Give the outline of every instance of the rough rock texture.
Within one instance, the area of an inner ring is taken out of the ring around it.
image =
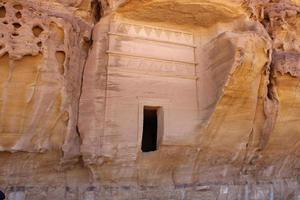
[[[5,192],[10,200],[67,199],[220,199],[299,199],[300,135],[300,98],[299,94],[300,60],[300,1],[296,0],[97,0],[0,0],[0,189]],[[157,151],[146,153],[141,151],[144,106],[158,109]]]
[[[11,152],[21,151],[30,152],[44,152],[48,150],[57,150],[62,152],[62,159],[73,159],[79,155],[80,138],[75,134],[78,116],[78,104],[81,87],[80,83],[87,53],[88,42],[90,35],[91,25],[70,13],[61,6],[42,2],[37,6],[32,2],[19,2],[2,2],[0,6],[1,10],[1,37],[0,41],[1,47],[0,57],[1,67],[1,135],[0,150]],[[61,9],[56,13],[54,9]]]

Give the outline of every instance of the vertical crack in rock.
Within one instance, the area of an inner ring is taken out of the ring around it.
[[[272,64],[272,60],[273,54],[271,50],[270,55],[270,57],[271,61],[269,69],[269,82],[267,86],[268,90],[267,91],[267,95],[265,99],[264,106],[264,112],[266,116],[266,120],[263,128],[259,146],[259,149],[262,150],[265,148],[269,140],[271,133],[273,132],[279,110],[279,103],[276,88],[275,82],[274,71]]]
[[[265,24],[262,22],[266,22],[265,17],[264,8],[261,1],[260,3],[251,0],[245,2],[246,7],[250,10],[250,15],[253,20],[258,22],[261,26],[263,34],[265,38],[269,42],[268,46],[266,50],[268,57],[268,61],[265,65],[264,69],[265,77],[266,78],[262,77],[259,90],[256,108],[255,116],[253,122],[253,128],[249,134],[248,140],[246,144],[245,153],[241,170],[241,174],[246,175],[250,174],[254,177],[257,172],[257,168],[256,164],[257,160],[261,158],[261,153],[268,143],[270,136],[274,129],[275,123],[277,119],[278,107],[278,100],[276,94],[276,89],[273,77],[272,61],[273,55],[272,39]]]
[[[83,139],[79,128],[79,121],[78,123],[80,112],[80,101],[82,96],[83,90],[84,76],[86,67],[88,60],[88,56],[90,55],[91,47],[92,49],[94,44],[93,41],[93,37],[94,27],[100,20],[103,14],[102,5],[100,4],[102,3],[97,0],[93,0],[91,3],[92,15],[94,25],[93,26],[89,37],[83,37],[84,47],[88,52],[87,56],[85,60],[84,66],[81,73],[80,88],[80,94],[78,100],[77,120],[76,131],[81,142],[80,141],[80,146],[82,146],[83,142],[82,143]],[[90,182],[93,182],[95,176],[93,172],[93,167],[86,163],[84,159],[84,154],[83,156],[81,152],[80,159],[79,157],[80,161],[89,171],[91,179]]]
[[[264,113],[266,118],[261,137],[259,145],[259,148],[262,150],[266,145],[268,141],[268,139],[271,133],[274,128],[274,125],[276,121],[278,109],[278,99],[276,95],[276,87],[274,81],[274,70],[272,66],[273,52],[272,46],[268,51],[269,59],[269,61],[266,67],[266,72],[268,77],[267,92],[264,102]],[[268,28],[269,24],[268,23],[269,19],[267,15],[265,13],[264,3],[266,3],[269,1],[261,1],[259,4],[257,1],[249,0],[248,4],[252,11],[252,18],[262,24],[266,31],[269,35],[268,35],[271,41],[272,41],[272,36],[269,32]]]
[[[91,91],[88,89],[92,85],[90,82],[93,78],[92,74],[89,74],[91,70],[90,68],[97,66],[98,63],[96,63],[97,59],[95,59],[98,55],[98,48],[99,42],[97,36],[99,30],[99,26],[102,26],[100,21],[104,13],[103,5],[104,1],[93,0],[91,3],[93,23],[94,23],[91,33],[91,38],[87,44],[88,48],[88,56],[85,62],[84,68],[82,72],[81,87],[79,102],[78,118],[79,120],[77,125],[78,129],[77,130],[82,142],[81,143],[81,159],[84,166],[88,171],[89,175],[89,181],[92,185],[98,178],[96,171],[100,165],[98,162],[99,160],[97,151],[100,146],[97,138],[92,141],[88,140],[86,133],[82,127],[89,126],[87,121],[82,122],[80,115],[90,109],[85,109],[86,104],[86,100],[85,92]],[[92,153],[89,152],[91,147],[95,144],[91,143],[98,143],[95,146],[96,150]],[[89,96],[88,100],[92,100]],[[98,80],[98,77],[95,79]]]
[[[252,18],[260,22],[268,33],[272,41],[272,48],[270,54],[270,60],[268,74],[267,94],[265,97],[263,110],[265,117],[264,124],[258,137],[258,142],[254,142],[254,145],[249,145],[249,142],[253,142],[249,140],[248,144],[245,168],[246,171],[252,168],[252,175],[257,177],[261,173],[265,173],[270,175],[274,173],[273,177],[280,177],[285,173],[292,173],[292,167],[299,165],[292,155],[297,152],[299,141],[294,135],[294,140],[295,144],[291,144],[288,148],[283,141],[281,144],[285,150],[279,150],[277,145],[277,151],[281,151],[281,157],[276,163],[266,158],[270,151],[274,151],[274,142],[280,137],[284,138],[293,133],[286,130],[293,130],[293,124],[285,123],[281,129],[281,121],[285,118],[289,118],[290,114],[286,113],[287,105],[290,110],[294,106],[289,104],[290,100],[286,99],[284,95],[289,95],[289,91],[286,91],[284,84],[290,84],[292,88],[295,84],[295,91],[297,91],[298,85],[295,81],[299,75],[299,40],[297,39],[298,23],[300,8],[291,1],[287,0],[272,1],[268,0],[262,1],[254,1],[252,0],[247,2],[252,14]],[[297,94],[291,97],[295,103],[297,100]],[[262,169],[267,165],[269,165],[267,169]]]
[[[271,132],[272,133],[274,129],[274,128],[277,118],[279,103],[276,89],[274,73],[273,62],[273,49],[271,49],[269,51],[269,59],[268,70],[269,82],[267,86],[267,94],[265,98],[264,105],[264,111],[266,119],[265,122],[260,140],[259,147],[257,147],[261,150],[263,150],[266,146],[269,140]],[[257,12],[259,15],[258,17],[256,13],[257,18],[264,27],[269,34],[270,39],[273,39],[268,29],[269,25],[269,16],[265,13],[266,11],[264,7],[259,7]],[[273,48],[273,44],[272,43],[272,48]]]

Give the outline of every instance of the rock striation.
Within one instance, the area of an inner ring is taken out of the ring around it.
[[[299,81],[300,73],[300,1],[296,0],[95,0],[0,0],[0,164],[0,189],[6,193],[9,200],[70,199],[90,200],[95,199],[219,199],[298,199],[300,195],[299,185],[300,147]],[[145,152],[146,148],[152,148],[151,152]]]

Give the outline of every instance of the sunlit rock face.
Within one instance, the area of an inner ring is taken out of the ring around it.
[[[31,200],[46,199],[200,199],[298,199],[300,195],[299,186],[299,115],[297,109],[300,102],[298,95],[300,50],[299,35],[299,1],[293,0],[264,1],[248,0],[153,0],[45,0],[8,1],[0,0],[0,164],[0,190],[4,191],[10,200],[21,199]]]
[[[64,152],[63,158],[73,158],[79,155],[80,139],[76,133],[76,129],[78,114],[78,105],[81,85],[76,83],[80,82],[87,52],[88,41],[90,36],[91,26],[80,18],[67,13],[67,9],[59,5],[40,2],[40,5],[36,7],[33,2],[19,2],[1,2],[0,8],[1,12],[1,25],[0,52],[1,87],[0,147],[1,151],[16,152],[20,151],[31,152],[44,152],[48,150],[58,150]]]

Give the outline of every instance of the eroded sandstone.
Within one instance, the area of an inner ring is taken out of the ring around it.
[[[0,1],[0,160],[3,164],[0,168],[0,188],[8,194],[10,199],[203,199],[299,199],[299,118],[298,113],[299,53],[299,2],[286,0],[271,1],[239,0],[175,0],[159,0],[139,1],[114,0],[28,1]],[[144,111],[146,107],[157,110],[157,150],[153,152],[142,152]]]
[[[74,22],[74,18],[62,11],[57,13],[45,12],[45,10],[49,10],[55,9],[55,5],[44,3],[42,3],[38,6],[34,6],[33,2],[19,2],[1,2],[2,13],[1,22],[1,36],[0,43],[2,48],[0,52],[1,58],[1,123],[1,150],[12,152],[20,151],[33,152],[43,152],[47,150],[58,150],[64,152],[64,157],[73,157],[79,154],[79,138],[76,133],[77,120],[78,116],[78,104],[81,86],[80,82],[87,52],[86,44],[89,39],[91,27],[88,23],[78,18],[78,22]],[[52,9],[48,8],[52,5]]]

